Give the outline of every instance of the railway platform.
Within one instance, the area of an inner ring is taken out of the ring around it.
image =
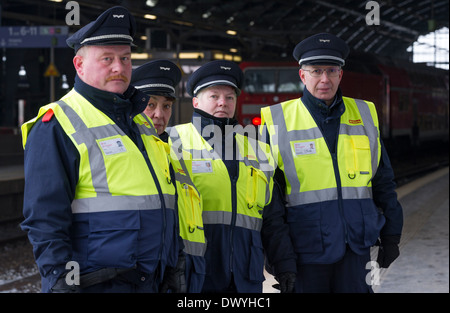
[[[445,167],[397,188],[398,197],[404,211],[404,223],[403,232],[400,244],[400,256],[391,265],[388,269],[379,269],[379,277],[373,279],[373,289],[375,293],[449,293],[449,167]],[[271,293],[279,292],[271,286],[277,282],[270,274],[265,273],[264,292]],[[378,247],[371,250],[372,260],[376,260]]]
[[[375,293],[449,293],[449,167],[445,166],[397,188],[398,196],[404,210],[404,225],[402,237],[400,244],[400,257],[387,269],[381,269],[379,273],[379,280],[374,280],[373,289]],[[11,181],[18,181],[23,180],[23,166],[0,167],[0,190],[6,186],[11,185]],[[271,286],[277,282],[272,276],[266,273],[266,279],[264,283],[263,293],[277,293],[278,291]],[[372,259],[376,261],[377,248],[372,249]],[[4,290],[0,288],[1,292],[18,292]],[[36,284],[39,284],[39,279],[36,279]]]

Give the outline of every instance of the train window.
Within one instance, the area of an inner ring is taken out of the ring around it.
[[[280,69],[279,71],[278,88],[277,87],[278,92],[283,93],[298,93],[303,91],[304,86],[300,79],[299,75],[298,70],[297,68],[292,68],[288,69]]]
[[[276,92],[283,93],[297,93],[302,92],[304,87],[298,75],[298,68],[294,67],[295,68],[249,68],[244,71],[244,91],[250,93],[272,93]]]
[[[244,72],[244,91],[250,93],[260,93],[275,92],[275,83],[276,73],[275,69],[249,69]]]

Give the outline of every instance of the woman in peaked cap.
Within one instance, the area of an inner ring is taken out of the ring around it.
[[[171,117],[173,104],[176,99],[176,94],[175,89],[181,79],[181,71],[177,65],[168,60],[155,60],[144,64],[133,70],[131,82],[136,88],[142,91],[150,97],[149,101],[144,113],[151,118],[159,136],[163,140],[167,142],[168,135],[165,131]]]
[[[202,217],[207,245],[205,255],[206,265],[204,282],[201,291],[207,293],[232,292],[262,292],[264,257],[261,236],[263,210],[270,200],[272,187],[272,172],[267,165],[270,156],[257,154],[261,150],[254,149],[261,143],[242,133],[242,128],[234,118],[237,100],[243,81],[243,73],[237,64],[230,61],[218,60],[206,63],[191,75],[187,83],[187,92],[193,97],[192,102],[194,111],[191,123],[177,125],[171,128],[170,141],[180,149],[193,155],[188,169],[192,172],[193,181],[202,196],[203,203]]]

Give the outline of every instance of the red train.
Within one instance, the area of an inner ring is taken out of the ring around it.
[[[344,95],[356,98],[373,101],[376,105],[379,117],[381,136],[386,144],[391,150],[402,151],[408,150],[412,147],[425,146],[429,143],[435,143],[447,146],[449,137],[449,81],[448,70],[439,69],[421,64],[417,64],[399,60],[392,60],[365,54],[361,56],[357,54],[347,61],[344,67],[344,74],[340,85]],[[260,122],[260,108],[300,96],[304,87],[298,75],[299,68],[297,63],[265,62],[243,62],[239,65],[244,72],[244,85],[241,95],[238,99],[237,118],[244,125],[253,124],[257,126]]]

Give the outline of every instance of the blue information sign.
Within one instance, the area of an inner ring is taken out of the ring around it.
[[[68,26],[4,26],[0,28],[0,48],[48,48],[52,47],[59,48],[67,48],[66,40],[68,36]]]

